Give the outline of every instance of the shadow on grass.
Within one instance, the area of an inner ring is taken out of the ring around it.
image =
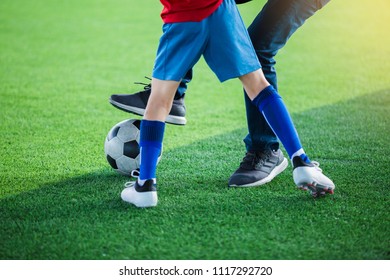
[[[390,178],[388,171],[390,152],[388,144],[390,129],[389,125],[390,91],[386,90],[336,104],[293,115],[306,150],[312,158],[321,162],[324,170],[335,181],[337,188],[335,196],[315,201],[308,194],[296,191],[291,178],[291,167],[270,183],[259,188],[231,189],[226,186],[228,178],[238,165],[243,155],[243,145],[241,140],[245,134],[245,128],[194,143],[188,146],[165,152],[159,167],[159,206],[152,209],[138,209],[121,201],[119,196],[126,178],[112,171],[108,167],[96,172],[54,183],[45,183],[38,189],[0,199],[1,236],[0,259],[389,259],[389,221],[387,217],[389,198],[387,194]]]

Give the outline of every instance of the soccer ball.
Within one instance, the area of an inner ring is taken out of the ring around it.
[[[140,148],[139,144],[140,138],[140,127],[141,121],[137,119],[129,119],[118,123],[111,128],[105,140],[104,149],[106,156],[108,162],[112,168],[121,174],[128,176],[136,176],[139,174],[140,162]],[[160,160],[162,155],[162,149],[157,162],[157,164]]]
[[[129,120],[125,120],[113,126],[109,132],[105,140],[104,149],[107,160],[111,167],[118,172],[124,175],[131,176],[133,171],[138,171],[140,166],[140,148],[139,144],[140,134],[140,128],[141,120],[130,119]]]

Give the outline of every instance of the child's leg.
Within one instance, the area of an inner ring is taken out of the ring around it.
[[[140,136],[141,157],[140,166],[140,174],[136,182],[131,184],[122,191],[121,196],[123,200],[139,207],[152,207],[157,205],[156,174],[156,170],[158,159],[161,153],[165,126],[165,120],[171,108],[174,95],[180,82],[166,81],[152,79],[152,90],[145,112],[144,117],[141,123]]]
[[[293,176],[295,184],[300,188],[306,190],[310,190],[314,197],[328,193],[332,193],[335,187],[333,182],[329,178],[322,174],[322,170],[318,168],[318,163],[314,162],[312,164],[306,155],[303,149],[297,132],[288,111],[281,98],[274,88],[267,83],[261,70],[259,70],[240,77],[246,91],[253,104],[257,106],[259,110],[264,116],[268,123],[284,146],[293,164]]]
[[[174,96],[177,89],[180,83],[176,81],[170,81],[160,80],[152,77],[151,90],[151,94],[149,98],[143,119],[164,122],[169,113],[171,109]]]
[[[259,70],[240,77],[240,78],[249,97],[252,101],[259,109],[266,119],[270,126],[283,144],[291,160],[294,156],[301,155],[308,161],[308,158],[304,156],[304,152],[298,135],[294,125],[285,105],[284,104],[281,98],[276,91],[266,80],[261,70]]]
[[[145,112],[144,117],[141,123],[140,136],[141,158],[140,174],[138,181],[142,186],[146,180],[151,179],[156,180],[156,176],[155,176],[158,158],[160,156],[161,152],[165,126],[165,120],[168,115],[171,108],[174,96],[180,82],[172,81],[164,81],[153,78],[152,81],[152,90]]]

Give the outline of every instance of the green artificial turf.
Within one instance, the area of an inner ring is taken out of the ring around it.
[[[119,195],[127,178],[112,170],[105,159],[103,145],[106,134],[114,124],[127,118],[139,118],[115,109],[107,102],[111,93],[139,91],[140,87],[131,83],[150,75],[161,29],[159,1],[73,1],[45,1],[1,0],[0,8],[0,259],[305,259],[390,259],[389,221],[390,151],[389,145],[390,71],[389,5],[386,0],[380,0],[373,6],[370,0],[352,1],[332,1],[298,30],[276,58],[280,92],[292,115],[305,149],[311,158],[320,162],[324,171],[336,184],[335,195],[315,200],[307,193],[296,190],[291,175],[291,166],[269,184],[256,188],[232,189],[227,187],[227,179],[237,167],[245,152],[242,140],[247,132],[242,89],[237,80],[220,83],[202,60],[197,64],[186,98],[188,124],[182,127],[167,125],[164,143],[164,153],[157,172],[159,205],[151,209],[138,209],[121,201]],[[253,1],[240,7],[245,22],[249,25],[265,1]]]

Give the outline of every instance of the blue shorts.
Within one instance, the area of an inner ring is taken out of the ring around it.
[[[160,40],[152,76],[157,79],[179,81],[184,77],[188,70],[192,68],[198,61],[202,55],[209,66],[221,82],[244,75],[259,69],[261,67],[244,24],[234,1],[235,0],[224,0],[217,10],[207,18],[199,22],[186,22],[163,24],[163,34]]]

